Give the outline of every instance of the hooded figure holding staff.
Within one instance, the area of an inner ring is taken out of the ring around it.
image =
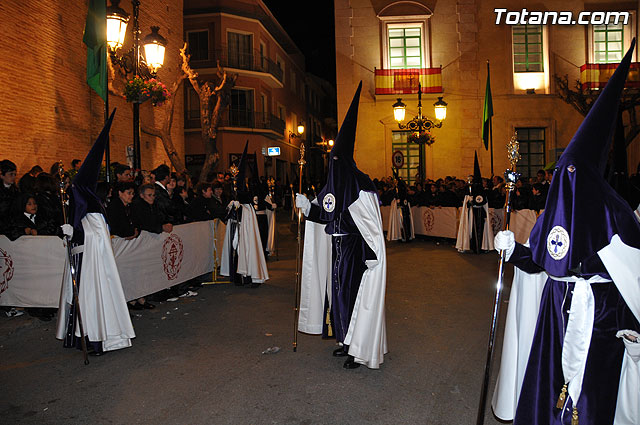
[[[370,368],[379,368],[387,351],[384,301],[386,285],[386,252],[379,203],[375,186],[368,176],[359,170],[353,158],[360,92],[362,87],[360,82],[330,154],[327,182],[312,204],[304,195],[296,194],[296,206],[302,210],[307,219],[302,270],[302,283],[299,322],[299,331],[317,334],[330,331],[325,322],[326,312],[330,311],[331,327],[336,339],[343,346],[333,351],[335,357],[347,357],[343,367],[353,369],[363,364]]]
[[[604,171],[617,118],[619,104],[635,44],[635,40],[557,163],[550,187],[544,212],[537,221],[530,235],[528,247],[515,243],[512,231],[502,231],[495,236],[495,248],[506,252],[506,259],[523,273],[547,278],[541,289],[539,309],[521,308],[511,319],[536,327],[531,341],[520,341],[526,332],[506,333],[504,346],[520,346],[519,360],[526,359],[525,370],[515,364],[501,366],[499,382],[506,385],[494,399],[494,408],[501,419],[514,419],[515,425],[556,424],[587,425],[616,424],[637,424],[640,416],[640,226],[630,207],[605,180]]]

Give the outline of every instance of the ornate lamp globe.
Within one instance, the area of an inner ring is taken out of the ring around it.
[[[165,48],[167,44],[167,40],[158,33],[160,27],[154,26],[150,27],[152,32],[144,38],[143,43],[145,54],[145,60],[151,71],[155,73],[163,64],[164,60]]]
[[[129,15],[126,11],[119,7],[120,0],[112,0],[110,6],[106,8],[107,24],[107,45],[113,50],[121,48],[124,43],[128,21],[129,21]]]

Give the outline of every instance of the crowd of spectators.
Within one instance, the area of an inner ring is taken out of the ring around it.
[[[382,205],[390,205],[394,198],[399,197],[399,193],[404,192],[412,206],[425,206],[458,207],[462,206],[465,195],[470,194],[468,181],[449,176],[435,180],[428,179],[422,182],[418,179],[410,185],[399,179],[390,176],[380,179],[374,179]],[[522,177],[517,180],[515,189],[511,197],[512,209],[517,210],[529,209],[538,212],[544,209],[548,191],[553,175],[553,170],[538,170],[535,177],[527,178]],[[486,192],[489,208],[504,208],[506,196],[506,188],[503,177],[498,176],[491,178],[482,178],[482,187]],[[640,202],[640,164],[637,172],[629,178],[625,197],[634,210]],[[403,186],[405,190],[399,190]]]
[[[230,173],[216,173],[210,176],[212,181],[197,183],[194,188],[189,176],[173,173],[167,165],[161,165],[150,171],[141,171],[136,175],[127,164],[111,163],[112,182],[98,181],[96,192],[104,208],[105,216],[112,236],[130,239],[138,237],[141,231],[156,233],[171,232],[175,225],[197,221],[217,219],[226,220],[226,207],[232,199],[233,183]],[[48,172],[36,165],[18,179],[16,166],[11,160],[0,160],[0,233],[13,241],[24,235],[47,235],[63,237],[61,226],[64,222],[61,191],[66,192],[81,165],[81,160],[73,160],[70,169],[59,175],[59,163],[53,164]],[[192,290],[199,285],[193,281],[189,281],[154,295],[156,299],[174,300],[181,296],[198,295]],[[26,309],[30,314],[44,320],[51,320],[52,312],[47,309]],[[129,304],[133,309],[154,308],[153,304],[142,298]],[[10,309],[5,312],[9,315],[23,315],[23,310]]]

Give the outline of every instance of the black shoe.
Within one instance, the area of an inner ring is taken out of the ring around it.
[[[94,357],[98,357],[102,356],[106,354],[104,351],[91,351],[87,354],[90,356]]]
[[[153,304],[148,302],[144,302],[146,303],[140,304],[143,310],[144,309],[153,309],[157,307]]]
[[[347,359],[344,363],[343,367],[346,369],[355,369],[360,367],[360,364],[355,362],[354,357],[349,355]]]
[[[343,347],[338,347],[340,348],[334,349],[332,355],[335,357],[343,357],[348,355],[348,354],[344,349]]]
[[[260,283],[251,283],[250,286],[252,288],[258,288],[260,285]]]
[[[129,308],[129,309],[134,310],[140,310],[144,309],[144,305],[136,301],[134,304],[128,304]]]

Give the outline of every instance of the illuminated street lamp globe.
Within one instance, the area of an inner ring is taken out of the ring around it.
[[[156,26],[152,26],[151,29],[152,32],[144,38],[143,43],[145,54],[145,61],[152,72],[155,73],[163,64],[164,60],[165,48],[167,44],[167,40],[158,33],[160,27]]]
[[[107,19],[107,44],[112,50],[116,50],[122,47],[125,39],[127,26],[130,16],[126,11],[119,7],[120,0],[112,0],[111,5],[107,7],[106,11]]]
[[[392,104],[393,109],[394,117],[395,120],[400,123],[400,122],[404,121],[405,117],[406,108],[406,104],[403,103],[401,98],[398,98],[396,103]]]
[[[444,102],[442,97],[438,97],[438,100],[434,103],[435,115],[436,119],[440,120],[438,121],[442,121],[446,118],[447,110],[447,105],[448,105],[445,101]]]
[[[303,123],[299,123],[297,127],[297,131],[300,135],[304,133],[305,129],[305,127]]]

